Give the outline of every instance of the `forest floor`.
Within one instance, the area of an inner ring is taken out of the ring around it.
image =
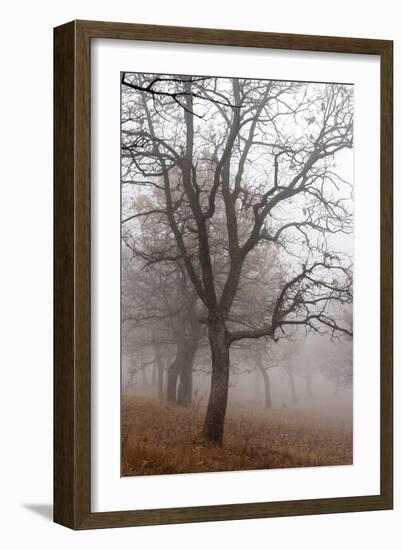
[[[258,407],[248,407],[230,406],[227,411],[223,449],[208,445],[200,436],[206,407],[197,404],[186,408],[149,398],[125,395],[123,399],[122,434],[122,476],[247,470],[338,465],[352,465],[352,428],[351,415],[334,417],[313,410],[307,411],[296,408],[278,408],[266,410]]]

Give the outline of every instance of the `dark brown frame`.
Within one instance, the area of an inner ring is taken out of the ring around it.
[[[54,521],[74,529],[100,528],[284,516],[391,509],[393,504],[393,278],[392,202],[393,198],[393,42],[384,40],[283,34],[84,21],[73,21],[54,29],[54,342]],[[381,380],[381,486],[379,495],[272,502],[92,513],[90,505],[90,432],[91,428],[90,407],[90,226],[91,212],[90,179],[90,46],[92,38],[105,38],[314,51],[378,55],[381,61]]]

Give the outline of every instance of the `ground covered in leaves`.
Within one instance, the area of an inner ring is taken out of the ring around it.
[[[352,464],[352,428],[351,415],[327,415],[314,410],[279,408],[267,410],[257,407],[230,406],[227,412],[224,443],[222,448],[213,447],[203,440],[201,433],[205,410],[199,403],[186,408],[154,399],[127,395],[123,399],[122,422],[122,476],[246,470],[297,467],[304,467]]]

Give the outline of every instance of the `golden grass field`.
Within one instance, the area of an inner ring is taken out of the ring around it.
[[[244,470],[352,464],[352,434],[351,415],[332,417],[313,411],[293,410],[281,408],[269,410],[258,408],[229,406],[227,413],[223,448],[216,448],[206,443],[200,436],[205,408],[197,404],[187,408],[150,398],[125,395],[123,399],[122,424],[122,476]]]

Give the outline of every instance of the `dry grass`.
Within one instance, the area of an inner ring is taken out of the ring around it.
[[[321,412],[284,409],[267,411],[257,408],[230,407],[227,413],[223,448],[216,448],[207,444],[200,436],[205,409],[197,405],[187,408],[149,398],[125,396],[123,402],[122,471],[123,476],[201,472],[225,471],[352,464],[352,433],[351,418],[326,418]]]

